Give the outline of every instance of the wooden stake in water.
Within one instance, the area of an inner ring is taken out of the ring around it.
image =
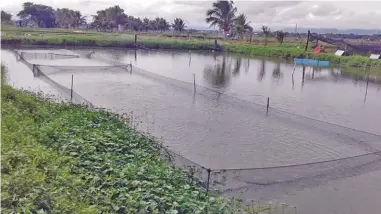
[[[269,106],[269,96],[267,99],[267,112],[268,114]]]
[[[310,30],[308,30],[307,41],[306,42],[305,51],[307,51],[310,37]]]
[[[71,83],[71,91],[70,100],[72,104],[73,92],[73,76],[72,74]]]
[[[195,73],[193,73],[194,81],[194,91],[196,89],[195,78]]]

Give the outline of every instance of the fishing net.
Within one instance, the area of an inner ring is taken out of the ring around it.
[[[381,144],[381,136],[302,116],[272,108],[267,109],[266,105],[247,101],[224,93],[216,89],[212,89],[189,82],[182,81],[156,74],[136,67],[129,64],[124,64],[95,53],[91,53],[86,56],[88,58],[108,63],[110,66],[58,66],[36,65],[31,64],[25,61],[25,64],[47,81],[54,85],[66,94],[70,93],[71,90],[52,80],[49,76],[59,73],[90,72],[129,72],[135,75],[139,75],[175,88],[194,95],[200,95],[214,102],[228,106],[233,106],[236,111],[246,111],[250,114],[265,115],[266,119],[294,126],[301,132],[311,132],[318,133],[353,148],[354,147],[361,149],[366,154],[332,160],[273,167],[233,169],[213,169],[194,162],[164,147],[160,147],[160,152],[163,158],[176,166],[180,166],[191,172],[196,182],[198,182],[208,189],[215,189],[222,193],[234,192],[241,191],[246,188],[253,188],[253,192],[257,188],[266,186],[291,186],[316,185],[322,182],[345,177],[351,176],[373,170],[375,166],[381,166],[381,154],[377,147],[374,147],[375,143]],[[74,92],[73,97],[77,103],[90,103]]]
[[[327,161],[323,161],[303,164],[262,168],[242,169],[229,169],[213,170],[210,181],[212,186],[222,192],[238,191],[248,187],[256,186],[259,187],[274,185],[289,185],[297,183],[310,186],[314,185],[318,185],[324,182],[357,175],[369,171],[374,170],[375,167],[380,168],[381,160],[381,152],[373,152],[373,153]]]
[[[47,60],[66,59],[79,58],[82,56],[75,54],[64,54],[56,53],[48,52],[50,53],[38,52],[29,52],[17,51],[17,52],[20,56],[21,57],[26,60],[35,60],[42,59]]]
[[[354,52],[367,53],[365,54],[372,53],[377,54],[375,53],[381,54],[381,44],[354,44],[349,42],[344,39],[332,38],[329,37],[316,34],[310,34],[312,39],[318,40],[326,43],[334,45],[343,49],[344,49],[345,46],[350,49]]]
[[[33,64],[27,61],[24,57],[29,55],[22,54],[24,53],[28,53],[30,52],[25,52],[13,51],[13,52],[16,56],[17,60],[23,62],[26,66],[32,70],[34,76],[41,79],[49,84],[54,88],[62,93],[64,97],[68,100],[71,100],[72,103],[77,104],[86,105],[91,108],[94,108],[94,105],[90,102],[81,96],[76,92],[60,84],[52,79],[46,74],[42,71],[42,67],[46,67],[45,66]],[[31,53],[32,55],[35,53]]]
[[[288,184],[291,182],[302,182],[317,183],[332,179],[356,175],[358,167],[363,169],[373,164],[381,164],[380,153],[377,149],[373,147],[374,142],[381,142],[381,136],[365,132],[318,120],[271,108],[267,111],[266,105],[251,102],[226,94],[215,89],[208,88],[189,82],[182,81],[160,75],[132,66],[131,66],[133,74],[142,76],[169,85],[176,87],[176,90],[182,90],[191,93],[197,94],[226,105],[233,105],[241,111],[247,111],[251,114],[266,114],[268,119],[295,126],[301,131],[313,131],[332,138],[344,144],[364,150],[366,154],[357,156],[325,161],[284,166],[246,169],[209,169],[186,159],[176,154],[175,162],[195,168],[199,178],[202,179],[205,186],[209,186],[215,188],[221,192],[238,191],[245,187],[270,185],[279,184]],[[93,59],[99,59],[104,62],[116,65],[121,63],[119,63],[100,55],[93,55]]]

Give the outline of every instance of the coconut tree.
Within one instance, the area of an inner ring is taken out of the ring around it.
[[[180,18],[175,18],[172,24],[172,27],[175,31],[179,31],[180,33],[185,29],[185,25],[184,21]]]
[[[239,14],[234,20],[233,24],[233,28],[234,32],[238,34],[241,39],[243,39],[243,34],[247,32],[252,32],[253,30],[254,29],[250,26],[250,22],[247,22],[247,16],[244,14]]]
[[[213,4],[213,8],[208,10],[206,14],[207,18],[206,17],[206,22],[210,24],[210,27],[214,26],[218,26],[220,29],[224,31],[224,36],[226,36],[226,34],[230,32],[235,16],[237,9],[234,5],[233,1],[224,1],[220,0],[214,3]]]

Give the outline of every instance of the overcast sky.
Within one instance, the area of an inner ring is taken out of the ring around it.
[[[381,28],[381,1],[276,1],[239,1],[235,0],[235,5],[238,9],[239,13],[245,13],[255,29],[259,30],[260,26],[264,24],[269,25],[272,29],[288,27],[294,27],[297,23],[299,27],[328,28],[337,28],[341,29],[354,28],[370,29],[371,28]],[[112,6],[117,5],[124,9],[126,14],[135,16],[153,18],[160,16],[172,21],[173,18],[178,17],[183,18],[189,27],[209,27],[205,22],[205,11],[210,8],[213,1],[197,1],[175,0],[35,0],[31,2],[49,5],[55,8],[60,8],[65,7],[81,11],[83,15],[89,16],[96,13],[97,10]],[[16,15],[25,0],[2,0],[0,4],[1,9]]]

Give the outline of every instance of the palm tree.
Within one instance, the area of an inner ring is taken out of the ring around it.
[[[247,18],[245,14],[241,14],[234,19],[234,29],[235,33],[237,33],[243,40],[243,34],[247,32],[252,32],[253,30],[254,29],[250,26],[250,22],[247,22]]]
[[[173,24],[172,22],[172,27],[175,31],[179,31],[180,33],[185,29],[185,25],[184,21],[180,18],[175,18]]]
[[[217,25],[220,29],[224,31],[224,36],[226,36],[226,34],[230,32],[233,22],[237,8],[233,6],[233,1],[224,1],[220,0],[214,3],[213,4],[213,9],[209,9],[206,14],[207,15],[206,22],[211,24],[209,25],[211,26],[215,26]]]
[[[170,27],[169,23],[165,20],[167,19],[161,18],[160,18],[157,24],[158,24],[158,27],[161,32],[168,30]]]

